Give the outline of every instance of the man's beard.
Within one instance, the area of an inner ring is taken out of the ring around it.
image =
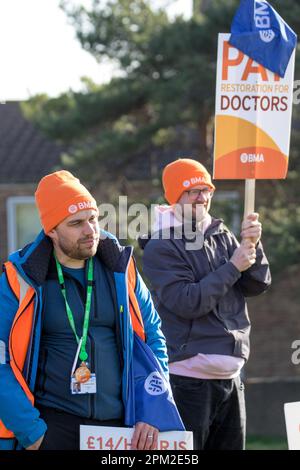
[[[207,209],[204,205],[200,204],[193,204],[193,208],[192,217],[194,222],[202,222],[206,216],[207,214]]]
[[[58,245],[61,251],[67,256],[72,259],[80,260],[84,260],[94,256],[96,254],[99,241],[99,237],[97,238],[97,242],[95,242],[95,238],[88,238],[83,239],[79,239],[75,244],[70,244],[70,242],[66,241],[62,238],[59,238]],[[93,247],[88,247],[82,242],[87,242],[90,241],[94,241]]]
[[[185,205],[176,204],[174,207],[174,212],[176,219],[180,222],[188,224],[193,224],[198,223],[204,220],[208,213],[209,207],[208,203],[206,206],[202,204],[196,203],[190,204],[183,204]]]
[[[196,203],[192,203],[194,204],[189,204],[184,206],[183,215],[184,221],[188,223],[193,223],[200,222],[206,217],[207,213],[207,207],[206,207],[202,204]]]

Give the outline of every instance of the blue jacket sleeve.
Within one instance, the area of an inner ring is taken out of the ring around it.
[[[0,277],[0,343],[1,347],[0,360],[0,418],[6,427],[14,433],[21,446],[25,448],[37,441],[46,431],[47,427],[44,421],[40,419],[38,410],[34,408],[16,378],[10,366],[9,351],[9,338],[14,318],[18,308],[18,301],[14,294],[11,290],[5,274]],[[0,450],[1,448],[1,438],[0,440]]]
[[[154,306],[150,293],[141,277],[137,271],[137,279],[135,292],[143,319],[146,337],[146,342],[152,350],[159,361],[167,377],[169,373],[168,368],[168,358],[165,338],[161,330],[161,320]]]

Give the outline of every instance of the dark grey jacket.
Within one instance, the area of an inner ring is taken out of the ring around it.
[[[186,239],[174,239],[174,229],[172,229],[170,239],[150,239],[145,246],[144,255],[144,272],[152,286],[157,309],[162,319],[162,329],[166,337],[170,362],[181,360],[194,356],[198,353],[230,355],[247,359],[249,355],[249,342],[250,324],[245,297],[258,295],[264,292],[271,283],[271,278],[268,261],[263,251],[262,243],[258,243],[256,263],[241,274],[229,260],[239,243],[221,220],[214,219],[205,234],[203,248],[194,250],[186,250]]]

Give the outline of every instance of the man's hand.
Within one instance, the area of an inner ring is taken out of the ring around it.
[[[236,248],[230,260],[239,271],[242,272],[246,270],[252,266],[255,262],[256,258],[256,253],[255,244],[249,240],[245,239],[240,246]]]
[[[243,222],[242,225],[242,229],[241,233],[242,241],[246,239],[250,239],[252,243],[257,244],[261,237],[262,231],[262,224],[258,221],[259,217],[259,213],[250,213]]]
[[[42,435],[37,441],[25,449],[28,450],[39,450],[40,447],[45,435]]]
[[[132,450],[153,450],[157,449],[158,443],[158,430],[152,426],[142,422],[138,422],[135,426],[135,429],[132,440],[131,447]]]

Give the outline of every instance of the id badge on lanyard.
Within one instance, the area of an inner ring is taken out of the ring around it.
[[[96,394],[96,377],[95,373],[91,373],[87,363],[83,362],[81,364],[77,369],[76,366],[82,342],[82,337],[79,343],[72,368],[70,385],[71,393],[72,395],[79,394]]]

